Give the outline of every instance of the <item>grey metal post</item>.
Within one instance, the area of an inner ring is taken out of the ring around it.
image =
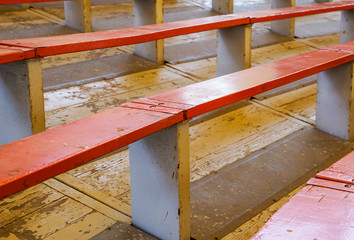
[[[224,14],[228,14],[233,13],[233,0],[212,0],[212,10],[216,12],[218,12]]]
[[[43,94],[42,71],[40,60],[31,60],[14,62],[0,65],[0,146],[45,130],[44,103]]]
[[[354,63],[350,62],[323,72],[319,73],[318,77],[317,92],[316,124],[317,128],[335,136],[339,137],[346,140],[353,141],[354,139],[354,103],[353,105],[354,88],[353,84],[354,80]]]
[[[183,123],[167,128],[134,143],[129,146],[131,192],[132,216],[133,225],[161,239],[190,239],[190,182],[189,149],[189,123]]]
[[[294,17],[289,19],[279,20],[271,22],[271,30],[276,33],[290,38],[294,38],[295,32],[295,21]],[[292,7],[296,5],[295,0],[271,0],[271,8],[274,9],[279,8]]]
[[[134,16],[135,26],[140,26],[152,24],[156,24],[163,23],[163,0],[133,0],[134,8]],[[153,41],[149,42],[135,45],[135,54],[142,57],[162,65],[164,62],[164,39],[159,39],[161,40]]]
[[[354,40],[354,9],[349,9],[351,10],[345,10],[341,12],[341,24],[340,29],[341,27],[340,34],[340,42],[342,43],[352,41]]]
[[[65,15],[65,22],[68,27],[72,28],[81,32],[91,32],[92,30],[92,25],[91,4],[91,0],[74,0],[70,1],[64,1]]]
[[[219,29],[217,33],[217,76],[219,76],[231,73],[245,69],[251,67],[251,47],[252,29],[252,25],[240,25],[242,26],[237,26]]]

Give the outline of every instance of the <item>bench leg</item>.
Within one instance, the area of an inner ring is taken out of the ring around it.
[[[140,26],[154,24],[158,24],[163,23],[163,0],[134,0],[134,16],[135,26]],[[140,44],[135,45],[135,54],[142,57],[157,63],[160,64],[164,64],[164,40],[160,38],[160,40],[148,42]]]
[[[238,71],[251,67],[251,49],[252,29],[252,25],[244,25],[240,26],[237,26],[219,29],[218,28],[217,37],[217,76],[220,76]]]
[[[294,17],[289,19],[279,20],[271,22],[271,30],[276,33],[290,38],[294,38],[295,32],[295,21]],[[271,7],[272,9],[289,7],[293,7],[296,5],[295,0],[272,0],[271,3]]]
[[[189,123],[184,123],[167,128],[134,143],[129,146],[130,157],[130,177],[131,187],[132,221],[135,226],[161,239],[190,239],[190,182],[189,149]]]
[[[64,1],[65,15],[65,22],[67,26],[81,32],[92,32],[92,25],[91,4],[91,0],[74,0],[70,1]]]
[[[341,22],[340,41],[342,43],[352,41],[354,40],[354,9],[349,9],[351,10],[345,10],[341,12]]]
[[[354,63],[350,62],[323,72],[319,73],[318,77],[317,92],[316,124],[317,128],[335,136],[339,137],[346,140],[353,141],[354,139],[354,103],[353,105],[354,88],[353,84],[354,80]]]
[[[31,135],[45,130],[44,104],[43,93],[42,73],[41,62],[38,60],[31,60],[14,62],[0,65],[0,146],[8,143]]]
[[[233,0],[212,0],[212,10],[216,12],[224,14],[228,14],[233,13]]]

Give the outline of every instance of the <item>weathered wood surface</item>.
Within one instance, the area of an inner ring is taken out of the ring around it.
[[[88,239],[117,221],[130,222],[130,217],[122,213],[129,213],[130,198],[128,154],[126,150],[89,163],[8,198],[0,201],[0,239],[22,239],[26,238],[43,239],[63,239],[68,236],[79,239]],[[314,84],[305,88],[260,101],[252,100],[235,110],[193,126],[190,131],[191,139],[191,153],[192,165],[191,180],[195,181],[206,175],[283,137],[288,135],[313,122],[315,114],[314,93]],[[45,93],[46,105],[47,128],[51,128],[113,107],[123,102],[215,77],[215,57],[193,62],[167,66],[160,68],[117,78],[49,92]],[[329,45],[336,41],[335,38],[316,38],[256,49],[252,52],[255,65],[268,62],[311,50],[321,46]],[[84,53],[49,57],[44,60],[43,67],[47,68],[99,57],[110,56],[132,50],[131,46]],[[168,45],[203,39],[213,39],[214,32],[179,37],[166,41]],[[38,20],[42,25],[48,21]],[[57,10],[53,10],[52,14],[55,15]],[[304,117],[300,120],[297,116]],[[106,14],[110,11],[102,11]]]

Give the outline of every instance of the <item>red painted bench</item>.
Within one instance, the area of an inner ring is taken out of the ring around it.
[[[299,192],[286,204],[274,214],[252,239],[255,240],[260,239],[264,240],[269,239],[338,239],[352,239],[354,235],[354,230],[353,226],[354,218],[354,150],[327,169],[317,174],[316,177],[307,182],[307,185]]]
[[[320,129],[348,140],[354,140],[353,126],[349,123],[352,115],[353,77],[354,41],[322,49],[227,75],[137,100],[107,111],[31,136],[0,147],[0,199],[58,174],[129,144],[133,224],[164,240],[171,233],[174,238],[182,239],[189,238],[190,231],[189,220],[190,215],[189,198],[189,137],[188,120],[202,114],[311,75],[319,73],[316,126]],[[331,118],[327,113],[343,109]],[[166,221],[166,210],[169,217]],[[330,86],[336,84],[336,89]]]
[[[21,96],[11,96],[11,98],[19,98],[18,103],[23,107],[12,114],[2,114],[1,125],[6,136],[10,135],[5,142],[0,140],[1,145],[45,130],[44,108],[42,84],[42,72],[40,59],[44,57],[59,54],[83,51],[141,43],[147,43],[152,41],[185,34],[218,29],[218,51],[217,72],[218,76],[237,71],[249,67],[251,63],[251,25],[258,22],[291,18],[297,16],[303,16],[334,11],[343,11],[341,42],[346,42],[354,39],[354,31],[352,27],[354,23],[354,1],[345,1],[290,8],[279,9],[243,14],[234,14],[210,17],[176,22],[165,23],[118,30],[60,36],[13,40],[0,40],[1,49],[12,48],[23,49],[24,60],[13,62],[16,58],[12,59],[8,57],[5,61],[6,54],[1,57],[2,61],[9,64],[0,65],[0,73],[4,76],[17,72],[10,81],[3,82],[10,88],[15,88],[17,92],[21,92]],[[9,104],[10,100],[6,99],[0,99],[0,103]],[[27,80],[27,85],[17,84]],[[27,76],[24,80],[23,76]]]
[[[0,45],[0,64],[24,60],[26,59],[30,59],[35,57],[35,52],[34,50],[22,48],[5,46]]]

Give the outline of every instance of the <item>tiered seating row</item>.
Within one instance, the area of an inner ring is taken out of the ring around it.
[[[185,34],[218,29],[218,38],[217,75],[219,76],[241,70],[251,66],[251,24],[258,22],[276,20],[334,11],[342,11],[343,15],[341,33],[341,42],[354,41],[354,31],[351,27],[354,23],[354,1],[348,1],[338,2],[312,5],[300,7],[270,10],[244,14],[234,14],[159,24],[116,30],[60,36],[13,40],[6,40],[0,41],[0,63],[6,63],[0,65],[0,79],[4,93],[0,95],[0,129],[4,132],[3,137],[0,141],[1,145],[45,130],[44,107],[42,84],[42,71],[40,59],[43,57],[66,53],[83,51],[134,44],[138,44],[135,49],[144,56],[154,56],[154,58],[159,55],[156,51],[156,44],[150,44],[152,41]],[[17,103],[12,107],[15,98]],[[7,78],[11,75],[11,81]],[[12,110],[8,111],[10,105]],[[148,44],[148,48],[143,44]]]
[[[353,223],[354,219],[354,153],[353,151],[327,169],[317,174],[316,177],[307,182],[307,185],[299,192],[285,205],[272,216],[261,230],[252,238],[253,240],[260,239],[264,240],[269,239],[343,239],[352,239],[354,235]]]
[[[190,239],[190,212],[189,127],[188,122],[191,118],[302,78],[319,72],[316,126],[320,129],[348,140],[354,140],[354,130],[351,122],[353,97],[354,41],[315,51],[245,70],[137,100],[118,107],[11,143],[0,147],[0,188],[0,199],[58,174],[129,144],[129,150],[133,224],[155,236],[162,239]],[[329,116],[336,110],[336,115]],[[331,87],[335,84],[336,88]]]

